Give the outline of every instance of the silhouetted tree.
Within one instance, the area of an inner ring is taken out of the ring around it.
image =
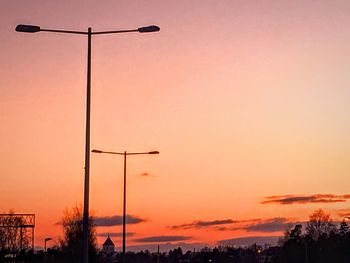
[[[288,263],[304,263],[305,261],[307,246],[302,240],[301,237],[299,239],[299,235],[298,231],[300,230],[299,226],[297,226],[290,232],[295,232],[294,237],[292,234],[292,239],[289,233],[289,239],[285,241],[283,245],[282,256],[279,262]]]
[[[307,235],[311,237],[313,240],[317,241],[322,235],[328,236],[332,233],[336,231],[335,225],[332,222],[329,214],[326,214],[322,209],[318,209],[311,214],[309,218],[309,222],[308,222],[306,227]]]
[[[340,225],[339,232],[341,235],[346,236],[349,232],[349,227],[347,223],[346,224],[345,220],[343,220]]]
[[[170,262],[174,263],[178,262],[180,258],[183,254],[181,247],[176,248],[178,249],[170,250],[169,252],[169,256]]]
[[[300,241],[302,237],[301,234],[302,236],[302,225],[299,224],[295,226],[293,230],[291,230],[289,237],[289,238],[294,240],[298,242],[300,242]]]
[[[350,263],[350,237],[348,225],[344,222],[341,223],[338,232],[329,215],[325,213],[322,209],[318,209],[310,215],[310,219],[306,227],[306,232],[303,236],[301,225],[296,225],[293,230],[287,232],[285,236],[285,241],[282,247],[282,252],[278,257],[276,262],[281,263],[342,263]]]
[[[67,262],[82,262],[83,240],[83,221],[82,208],[77,206],[70,209],[66,209],[60,223],[62,225],[64,234],[64,238],[61,242],[61,249],[64,256],[67,260]],[[97,257],[96,236],[95,230],[95,226],[93,222],[93,217],[90,216],[89,221],[89,258],[91,262],[95,261]]]

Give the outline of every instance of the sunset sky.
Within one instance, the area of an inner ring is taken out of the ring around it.
[[[127,246],[187,243],[193,246],[215,245],[224,240],[246,237],[266,236],[271,237],[282,235],[289,225],[308,220],[308,215],[318,208],[324,208],[337,222],[350,212],[350,2],[346,0],[181,0],[175,1],[149,0],[127,1],[59,0],[0,0],[0,92],[0,212],[36,213],[36,246],[42,246],[45,236],[54,238],[53,244],[63,236],[59,222],[64,210],[83,203],[87,38],[83,36],[40,32],[35,34],[16,33],[16,24],[33,24],[44,28],[86,31],[90,25],[94,31],[131,29],[154,24],[161,28],[160,32],[147,34],[134,33],[94,36],[92,46],[92,112],[91,147],[111,151],[160,151],[160,155],[128,157],[128,197],[127,210],[129,218]],[[117,246],[121,245],[122,184],[123,160],[118,156],[91,154],[90,207],[99,225],[97,229],[100,244],[104,241],[106,233],[110,233]]]

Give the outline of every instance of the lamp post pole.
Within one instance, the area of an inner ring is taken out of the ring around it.
[[[89,263],[88,262],[89,238],[89,192],[90,170],[90,124],[91,102],[91,30],[90,26],[88,29],[88,41],[87,64],[87,84],[86,107],[86,121],[85,152],[85,165],[84,188],[84,197],[83,218],[83,262]]]
[[[126,262],[125,258],[126,252],[126,161],[127,153],[128,152],[124,151],[124,172],[123,189],[123,245],[123,261],[124,263]]]
[[[44,241],[44,252],[47,252],[47,241],[49,241],[53,239],[51,238],[45,238]]]
[[[85,151],[84,194],[83,222],[83,263],[88,263],[88,254],[89,226],[89,189],[90,167],[90,123],[91,101],[91,43],[92,35],[135,32],[143,33],[154,32],[161,30],[158,26],[153,25],[136,29],[105,31],[93,32],[90,26],[87,32],[83,31],[60,30],[54,29],[44,29],[39,26],[34,25],[30,25],[18,24],[15,30],[18,32],[32,33],[41,32],[48,32],[61,33],[74,34],[87,35],[88,39],[87,58],[87,84],[86,107],[86,119],[85,142]]]
[[[123,177],[123,232],[122,249],[123,263],[127,262],[126,261],[126,212],[126,157],[129,155],[138,155],[155,154],[159,154],[159,152],[157,151],[143,152],[125,152],[127,151],[121,152],[116,152],[104,151],[95,149],[91,152],[98,153],[102,153],[118,155],[123,155],[124,160]]]

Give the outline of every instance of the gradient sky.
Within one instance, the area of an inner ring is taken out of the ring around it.
[[[289,223],[305,221],[313,210],[322,207],[337,221],[349,212],[350,158],[350,75],[348,71],[350,67],[350,2],[346,0],[291,1],[263,0],[180,0],[176,1],[144,0],[134,1],[2,0],[0,4],[0,54],[1,60],[0,95],[0,211],[5,212],[13,208],[16,212],[36,214],[36,245],[41,246],[45,237],[52,236],[57,241],[62,232],[57,224],[65,209],[82,203],[83,197],[86,68],[86,37],[48,33],[26,34],[13,31],[17,24],[32,24],[55,29],[86,30],[90,25],[95,31],[134,28],[155,23],[162,28],[159,33],[98,36],[93,38],[92,70],[92,148],[116,151],[138,151],[159,150],[159,156],[136,156],[128,158],[128,213],[142,221],[127,227],[131,233],[128,244],[135,245],[156,242],[176,242],[216,244],[221,240],[243,237],[280,235]],[[92,154],[91,159],[91,208],[97,218],[120,215],[122,211],[122,159],[114,156]],[[98,227],[98,233],[121,233],[121,226]],[[112,238],[120,247],[120,237]]]

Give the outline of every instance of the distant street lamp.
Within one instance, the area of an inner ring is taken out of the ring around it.
[[[88,235],[89,213],[89,188],[90,166],[90,121],[91,89],[91,39],[92,35],[135,32],[144,33],[155,32],[161,29],[157,26],[153,25],[144,27],[141,27],[137,29],[119,30],[108,31],[92,32],[92,28],[90,26],[87,31],[56,30],[58,29],[44,29],[39,26],[33,25],[28,25],[18,24],[15,30],[18,32],[32,33],[41,32],[48,32],[63,33],[74,34],[87,35],[88,39],[87,60],[87,86],[86,107],[86,111],[85,148],[85,168],[84,191],[84,197],[83,220],[83,262],[88,263]]]
[[[46,247],[47,241],[49,241],[53,239],[51,238],[47,237],[49,238],[45,238],[44,241],[44,252],[48,251],[47,250],[47,245]]]
[[[123,262],[125,263],[126,243],[126,157],[129,155],[138,155],[155,154],[159,154],[159,152],[157,151],[143,152],[125,152],[127,151],[121,152],[116,152],[104,151],[95,149],[91,151],[94,153],[101,153],[119,155],[123,155],[124,157],[124,170],[123,187],[124,185],[123,192]]]

